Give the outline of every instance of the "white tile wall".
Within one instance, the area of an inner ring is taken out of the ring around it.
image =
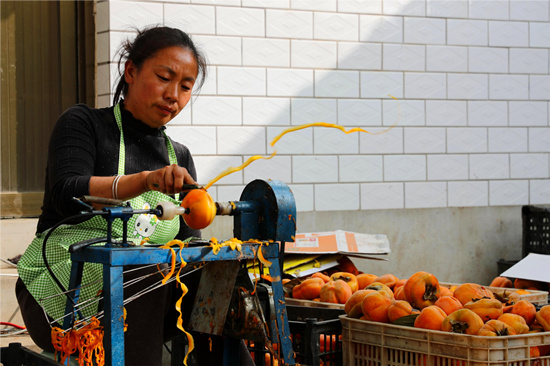
[[[368,131],[348,134],[333,128],[304,128],[285,135],[273,147],[279,154],[269,160],[262,159],[218,182],[211,190],[218,200],[232,200],[239,196],[245,184],[254,179],[280,179],[291,185],[299,211],[356,210],[550,204],[550,1],[544,0],[195,0],[131,1],[111,0],[97,3],[97,85],[99,106],[110,106],[116,73],[115,53],[122,39],[135,37],[133,29],[158,24],[184,29],[207,55],[209,76],[201,91],[166,129],[173,138],[189,147],[194,156],[200,183],[206,183],[229,166],[237,166],[254,153],[269,156],[273,150],[269,142],[285,129],[315,122],[335,123],[347,129],[358,126]]]

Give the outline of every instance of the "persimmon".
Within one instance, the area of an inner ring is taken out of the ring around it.
[[[514,288],[521,289],[533,290],[544,291],[548,291],[548,287],[547,283],[539,281],[523,279],[514,279]]]
[[[344,256],[337,261],[339,263],[337,267],[338,271],[341,272],[346,272],[350,273],[354,275],[358,275],[360,273],[359,272],[355,265],[348,257]]]
[[[464,308],[470,309],[480,316],[484,322],[491,320],[496,319],[503,314],[503,305],[499,300],[495,299],[490,299],[484,298],[482,299],[475,299],[465,304],[464,303]]]
[[[336,272],[331,275],[330,278],[332,281],[341,280],[347,282],[351,289],[353,293],[358,290],[358,285],[357,278],[354,274],[347,272]]]
[[[519,315],[523,317],[526,321],[527,325],[531,325],[535,320],[537,311],[535,306],[527,300],[520,300],[515,304],[505,309],[505,312]]]
[[[362,302],[365,296],[370,292],[374,292],[376,290],[359,290],[352,294],[350,298],[345,302],[344,310],[349,317],[354,318],[360,318],[363,314],[361,307],[362,306]]]
[[[545,331],[550,331],[550,305],[544,305],[546,306],[542,306],[540,310],[536,313],[536,321],[542,326]]]
[[[486,322],[479,330],[477,334],[479,336],[503,336],[516,335],[514,328],[503,322],[498,320],[493,319]]]
[[[296,299],[300,299],[311,300],[319,297],[320,295],[321,287],[326,283],[320,278],[308,278],[301,283],[293,287],[292,292],[292,297]]]
[[[446,296],[453,296],[453,291],[449,290],[451,289],[444,286],[440,286],[440,295],[441,297]]]
[[[461,302],[457,299],[452,296],[441,296],[435,303],[434,305],[439,307],[448,315],[459,309],[463,308],[463,306]]]
[[[391,298],[385,295],[380,291],[367,293],[362,302],[362,309],[365,319],[378,322],[389,323],[388,310],[393,301]]]
[[[352,294],[352,290],[348,283],[342,280],[337,280],[335,281],[330,281],[326,283],[321,287],[320,292],[320,302],[326,302],[340,304],[345,304]]]
[[[453,296],[459,300],[463,305],[475,299],[490,298],[495,298],[493,292],[483,286],[473,283],[465,283],[458,286],[453,292]]]
[[[402,286],[406,283],[407,279],[406,278],[404,279],[399,279],[395,285],[393,289],[395,292],[395,288],[396,289]]]
[[[435,330],[441,330],[443,320],[448,316],[440,307],[434,305],[430,305],[422,309],[419,314],[416,318],[414,324],[414,328],[419,328]]]
[[[413,310],[412,306],[406,301],[404,300],[396,300],[389,306],[388,311],[388,315],[389,321],[393,323],[396,320],[400,318],[411,314]]]
[[[443,321],[441,326],[441,330],[455,333],[459,333],[472,335],[476,335],[480,329],[484,324],[483,320],[475,313],[468,309],[463,308],[456,311],[446,317]]]
[[[374,290],[380,292],[381,292],[386,296],[393,300],[394,298],[394,294],[392,290],[386,285],[381,283],[375,282],[373,282],[368,286],[364,289],[370,290]]]
[[[415,308],[422,309],[435,303],[440,296],[440,287],[437,278],[433,275],[426,272],[420,271],[409,277],[403,288],[405,299]]]
[[[373,274],[361,273],[363,274],[359,274],[356,276],[358,283],[358,289],[364,289],[369,285],[374,282],[374,281],[378,276]]]
[[[394,289],[394,296],[395,300],[405,300],[404,291],[404,287],[402,286],[400,286]]]
[[[503,313],[497,320],[501,321],[507,324],[513,328],[516,332],[516,334],[525,334],[529,332],[529,327],[526,323],[525,319],[522,317],[516,314],[507,313]]]
[[[324,282],[326,283],[330,281],[331,280],[329,276],[321,272],[316,272],[312,274],[311,277],[317,277],[323,279]]]
[[[376,282],[382,283],[386,285],[390,288],[393,289],[396,284],[399,280],[395,275],[389,273],[378,277],[373,281]]]
[[[514,287],[512,282],[509,278],[501,276],[498,276],[493,279],[490,285],[490,287],[513,288]]]
[[[208,192],[204,189],[193,189],[187,193],[180,205],[189,211],[183,214],[183,218],[186,224],[191,228],[197,230],[204,229],[212,223],[216,215],[217,211],[216,205]]]

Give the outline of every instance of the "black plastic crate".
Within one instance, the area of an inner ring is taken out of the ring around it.
[[[344,314],[344,310],[336,309],[293,306],[287,305],[286,307],[295,360],[298,364],[305,365],[317,366],[322,364],[326,366],[343,366],[342,342],[341,337],[342,329],[339,315]],[[252,356],[257,366],[262,366],[283,365],[282,360],[274,360],[272,355],[267,351],[263,344],[247,342]]]
[[[522,208],[523,232],[523,257],[527,256],[529,253],[550,254],[550,207],[524,206]]]
[[[516,260],[507,260],[501,259],[497,261],[498,273],[499,276],[505,271],[510,268],[514,265],[520,261]]]

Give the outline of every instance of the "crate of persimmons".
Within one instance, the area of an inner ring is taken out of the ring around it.
[[[528,300],[547,298],[547,293],[535,283],[515,283],[531,290],[517,289],[503,277],[496,278],[490,286],[483,286],[475,283],[453,284],[440,284],[435,276],[426,272],[418,272],[404,280],[390,274],[380,276],[340,271],[329,274],[318,273],[294,283],[287,291],[287,296],[314,303],[336,303],[343,306],[346,314],[341,316],[344,365],[503,365],[511,366],[550,365],[550,305],[535,304]]]

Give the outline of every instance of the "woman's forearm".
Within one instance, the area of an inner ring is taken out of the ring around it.
[[[123,175],[118,178],[118,182],[115,182],[116,177],[111,176],[107,177],[94,176],[90,178],[89,185],[89,192],[91,196],[94,196],[108,198],[114,198],[122,200],[128,200],[138,196],[150,189],[147,186],[147,175],[151,172],[145,171],[139,173],[128,175]]]

